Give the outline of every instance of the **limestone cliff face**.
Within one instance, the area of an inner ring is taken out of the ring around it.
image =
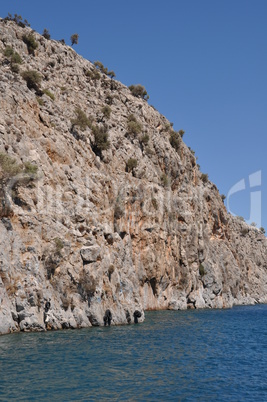
[[[175,147],[170,144],[172,129],[166,118],[140,98],[134,97],[127,87],[96,70],[93,64],[76,54],[72,48],[53,40],[48,40],[33,31],[38,47],[32,55],[23,39],[32,29],[20,27],[13,22],[0,21],[0,174],[1,178],[0,199],[0,332],[72,328],[103,324],[106,310],[112,311],[112,324],[134,323],[134,312],[141,312],[140,320],[144,320],[144,310],[153,309],[220,308],[240,304],[267,302],[267,245],[265,236],[257,229],[249,226],[228,214],[216,186],[204,178],[199,170],[194,156],[176,132]],[[31,86],[20,74],[28,70],[38,72],[42,78],[40,84]],[[18,71],[7,52],[8,46],[23,59]],[[7,169],[3,162],[19,166],[18,170]],[[87,120],[80,124],[86,114]]]

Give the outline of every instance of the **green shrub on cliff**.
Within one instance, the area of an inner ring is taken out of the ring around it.
[[[209,177],[208,174],[206,174],[202,173],[201,175],[201,179],[204,184],[208,182],[209,181]]]
[[[12,47],[8,46],[7,46],[3,52],[4,56],[9,58],[10,57],[13,55],[14,51]]]
[[[38,170],[38,166],[33,164],[29,162],[25,162],[24,165],[24,172],[29,175],[36,175],[36,174]]]
[[[101,71],[102,73],[107,74],[108,70],[100,61],[95,61],[94,63],[95,67]]]
[[[56,253],[60,253],[60,251],[64,248],[64,244],[62,240],[60,238],[56,237],[54,240],[55,248]]]
[[[24,19],[20,16],[22,15],[14,14],[14,17],[12,14],[8,13],[8,17],[7,15],[4,19],[4,21],[13,21],[18,25],[23,28],[26,26],[30,27],[30,26],[29,22],[25,19]]]
[[[139,84],[135,85],[128,86],[133,96],[144,99],[144,100],[148,100],[149,98],[149,97],[145,88],[145,87]]]
[[[14,52],[11,57],[11,64],[21,64],[22,62],[22,60],[20,56],[17,52]]]
[[[29,54],[34,55],[34,51],[38,48],[38,44],[35,39],[34,35],[31,33],[27,35],[23,35],[23,41],[27,46],[27,47]]]
[[[129,158],[127,162],[126,163],[126,171],[129,172],[133,172],[133,170],[137,167],[138,163],[137,159],[133,158]]]
[[[100,126],[102,127],[96,126],[92,126],[92,130],[94,135],[94,141],[92,145],[92,148],[96,155],[97,155],[102,158],[102,151],[103,151],[107,150],[110,146],[108,131],[106,126]]]
[[[11,68],[10,66],[12,72],[18,74],[20,72],[20,68],[19,68],[18,64],[11,64]]]
[[[48,30],[45,28],[43,31],[42,35],[45,39],[49,40],[51,37],[51,36]]]
[[[10,157],[7,153],[0,152],[0,180],[2,184],[4,184],[10,179],[20,174],[23,174],[20,180],[20,184],[21,183],[25,182],[25,178],[27,183],[28,179],[32,179],[36,174],[38,170],[38,166],[35,165],[27,161],[26,162],[22,164],[18,164],[18,163],[15,158]]]
[[[110,118],[111,112],[111,108],[107,105],[106,105],[102,108],[101,112],[102,111],[104,117],[108,119]]]
[[[169,183],[169,181],[168,177],[164,172],[161,177],[161,185],[162,183],[163,187],[167,187]]]
[[[22,60],[20,56],[17,52],[14,52],[13,48],[9,46],[7,46],[3,52],[4,56],[8,58],[10,58],[11,64],[21,64],[22,62]]]
[[[143,145],[147,145],[149,143],[149,139],[150,139],[148,134],[144,134],[140,139],[140,143]]]
[[[1,171],[0,173],[2,177],[2,179],[8,179],[22,172],[22,166],[18,165],[17,161],[13,158],[6,154],[1,152],[0,155],[0,165]]]
[[[206,271],[205,273],[205,269],[203,265],[201,263],[199,266],[199,273],[201,277],[205,275]]]
[[[108,68],[103,65],[100,61],[95,61],[94,64],[97,69],[98,69],[104,74],[110,77],[110,78],[114,78],[116,76],[113,70],[109,71],[108,72]]]
[[[101,77],[100,73],[95,69],[93,70],[87,70],[85,73],[86,77],[87,77],[92,80],[95,81],[99,80]]]
[[[44,88],[43,93],[49,97],[50,99],[55,100],[55,96],[54,95],[50,90],[46,89],[45,90]]]
[[[177,151],[179,150],[180,144],[180,138],[177,132],[173,131],[171,131],[169,139],[171,146]]]
[[[75,45],[73,44],[78,44],[79,35],[76,33],[72,35],[71,34],[70,40],[71,38],[71,46]]]
[[[29,89],[32,89],[39,90],[39,86],[41,82],[42,78],[40,74],[37,71],[33,70],[29,70],[21,73],[21,75],[26,82]]]
[[[84,112],[79,108],[75,108],[76,118],[71,120],[72,126],[72,130],[74,126],[78,126],[80,129],[84,131],[87,127],[90,127],[91,129],[92,121],[92,120],[88,118]]]
[[[127,130],[128,134],[132,135],[136,135],[140,133],[142,131],[142,127],[141,123],[139,123],[133,114],[130,114],[128,117]]]

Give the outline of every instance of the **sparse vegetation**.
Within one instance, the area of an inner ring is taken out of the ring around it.
[[[135,85],[128,86],[133,96],[144,99],[144,100],[148,100],[149,98],[149,97],[145,88],[145,87],[139,84]]]
[[[185,133],[185,131],[181,129],[177,132],[180,134],[181,138],[183,138],[183,136]]]
[[[178,133],[174,131],[171,131],[169,139],[171,146],[177,151],[179,150],[180,144],[180,138]]]
[[[107,75],[112,79],[116,77],[116,75],[114,71],[112,70],[108,72]]]
[[[27,47],[29,54],[34,55],[34,51],[38,48],[38,44],[35,39],[34,35],[31,33],[27,35],[23,35],[23,41],[27,46]]]
[[[4,56],[8,58],[10,58],[11,68],[11,69],[13,72],[17,72],[19,71],[19,67],[18,66],[14,67],[16,64],[21,64],[22,62],[22,60],[20,56],[17,52],[14,52],[13,48],[9,46],[7,46],[3,52]]]
[[[43,99],[37,96],[36,98],[39,105],[42,106],[44,105],[44,103]]]
[[[102,159],[102,151],[103,151],[107,150],[110,146],[109,137],[107,129],[105,125],[100,127],[98,126],[92,126],[92,130],[94,135],[94,143],[92,144],[92,148],[96,155],[100,156]]]
[[[221,198],[223,202],[225,201],[226,197],[224,194],[221,194]]]
[[[106,106],[103,107],[101,111],[102,111],[103,115],[103,117],[109,119],[111,114],[111,109],[110,107],[106,105]]]
[[[106,66],[105,68],[104,65],[99,61],[95,61],[94,63],[95,67],[101,71],[102,73],[107,74],[108,70]]]
[[[127,127],[128,131],[128,134],[133,135],[131,134],[136,135],[141,132],[142,128],[141,124],[136,121],[137,122],[131,121],[129,122],[128,123]]]
[[[8,154],[0,152],[0,161],[1,173],[0,171],[1,177],[1,182],[2,182],[15,176],[23,171],[23,167],[19,165],[18,164],[16,160],[8,155]]]
[[[78,285],[78,289],[80,294],[84,301],[88,301],[88,305],[90,302],[91,297],[94,295],[97,286],[97,282],[96,280],[92,274],[88,274],[83,270],[80,276]]]
[[[146,155],[150,157],[153,155],[153,150],[148,146],[146,146],[145,151]]]
[[[12,47],[8,46],[7,46],[3,52],[4,56],[9,58],[10,57],[12,56],[14,52]]]
[[[149,136],[148,134],[144,134],[140,139],[140,143],[143,145],[147,145],[149,141]]]
[[[10,67],[12,72],[18,74],[20,71],[19,65],[17,64],[11,64],[11,66]]]
[[[42,77],[41,76],[37,71],[33,70],[27,70],[29,71],[25,71],[21,74],[23,78],[26,82],[29,89],[32,89],[39,90],[39,86],[41,82]]]
[[[95,61],[94,64],[97,69],[98,69],[104,74],[108,76],[110,76],[110,78],[114,78],[116,76],[114,72],[115,71],[108,71],[108,68],[103,65],[100,61]]]
[[[71,41],[71,45],[72,47],[75,43],[77,46],[78,42],[79,36],[76,32],[75,34],[71,35],[70,39]]]
[[[86,71],[85,75],[90,79],[94,81],[99,80],[101,77],[100,73],[95,69],[94,70],[90,70]]]
[[[207,183],[209,181],[209,177],[208,174],[206,174],[202,173],[201,175],[201,179],[203,183]]]
[[[262,227],[260,227],[259,231],[260,229],[261,233],[265,234],[265,229]]]
[[[128,117],[128,121],[127,128],[128,134],[132,135],[136,135],[140,133],[142,130],[142,125],[138,122],[133,114],[130,114]]]
[[[25,19],[23,20],[21,16],[21,15],[14,14],[14,16],[11,15],[13,14],[8,13],[8,16],[4,18],[4,21],[13,21],[19,26],[24,28],[26,26],[30,27],[30,26],[29,22]]]
[[[22,201],[17,197],[17,192],[18,186],[26,185],[30,182],[35,179],[38,168],[37,166],[33,165],[29,162],[25,162],[24,164],[18,164],[15,158],[10,157],[7,153],[0,152],[0,218],[5,217],[12,216],[13,213],[12,206],[7,195],[10,190],[12,190],[10,194],[13,198],[14,202],[20,205],[16,200]]]
[[[133,158],[129,158],[127,162],[126,163],[126,171],[130,173],[130,172],[134,172],[132,171],[137,167],[138,163],[137,159]]]
[[[249,228],[248,227],[245,227],[241,228],[241,234],[242,236],[246,236],[249,232]]]
[[[153,206],[155,210],[158,210],[158,204],[156,199],[154,198],[153,197],[151,201]]]
[[[240,216],[236,216],[237,219],[242,222],[246,222],[245,221],[244,217]]]
[[[22,62],[22,60],[20,56],[17,52],[14,52],[11,57],[11,64],[21,64]]]
[[[163,187],[167,187],[169,183],[169,181],[168,177],[164,172],[161,177],[161,185],[162,183]]]
[[[51,36],[49,32],[45,27],[42,34],[42,35],[44,38],[48,40],[51,39]]]
[[[56,237],[54,240],[55,248],[56,253],[60,253],[63,248],[64,248],[64,244],[62,240],[60,238]]]
[[[28,175],[36,175],[38,170],[38,166],[33,164],[29,162],[25,162],[24,165],[24,173],[26,173]]]
[[[55,97],[53,93],[47,89],[43,89],[43,93],[49,97],[54,101],[55,99]]]
[[[203,265],[201,263],[199,266],[199,273],[201,277],[205,275],[206,271],[205,273],[205,269]]]
[[[23,173],[26,177],[35,176],[37,172],[38,168],[37,166],[30,163],[31,162],[26,162],[23,164],[18,164],[15,158],[10,157],[9,155],[2,152],[0,152],[0,181],[2,185],[6,183],[8,180],[18,175]]]
[[[75,119],[71,120],[73,130],[74,126],[78,126],[83,132],[87,127],[91,127],[92,123],[92,120],[88,118],[84,112],[79,108],[77,108],[75,109],[76,117]]]

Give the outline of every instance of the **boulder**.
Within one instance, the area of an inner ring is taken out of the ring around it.
[[[101,248],[97,245],[93,245],[91,246],[82,248],[80,251],[81,256],[84,263],[91,263],[96,262],[99,256],[100,256]]]

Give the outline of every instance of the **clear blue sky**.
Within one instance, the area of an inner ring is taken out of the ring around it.
[[[77,32],[80,38],[75,50],[91,61],[99,60],[110,69],[114,70],[118,80],[127,85],[140,83],[145,86],[150,96],[149,102],[153,105],[173,123],[176,130],[185,129],[184,141],[196,152],[202,172],[207,173],[223,194],[227,195],[234,184],[244,179],[239,188],[247,188],[230,195],[229,206],[232,212],[248,220],[255,216],[258,224],[267,228],[267,163],[266,159],[267,149],[267,0],[107,0],[48,0],[44,1],[28,0],[1,1],[1,16],[5,17],[8,12],[20,14],[31,23],[32,28],[41,33],[44,28],[48,28],[53,39],[65,39],[68,44],[70,35]],[[261,181],[251,178],[252,190],[261,191],[262,205],[260,223],[259,194],[254,193],[252,204],[254,211],[250,216],[250,204],[249,175],[261,170]]]

